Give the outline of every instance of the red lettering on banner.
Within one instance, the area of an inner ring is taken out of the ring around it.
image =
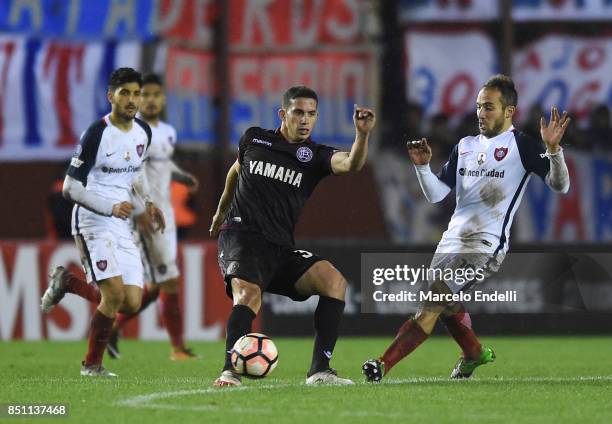
[[[4,59],[0,73],[0,99],[5,99],[6,95],[5,91],[8,77],[8,72],[13,53],[15,49],[15,42],[6,42],[2,47]],[[1,146],[3,141],[4,119],[4,102],[0,100],[0,144]]]
[[[55,111],[49,111],[46,113],[56,113],[58,117],[59,131],[58,140],[56,144],[60,146],[70,146],[75,145],[77,139],[72,128],[72,112],[70,106],[70,70],[73,63],[76,65],[76,79],[80,82],[83,76],[83,62],[84,46],[80,45],[78,46],[50,43],[45,59],[43,69],[46,79],[51,75],[51,67],[55,64],[55,91],[54,95],[55,105]]]
[[[598,81],[591,81],[586,83],[576,90],[569,103],[568,109],[572,111],[573,115],[578,119],[582,119],[587,118],[591,109],[594,104],[598,103],[597,96],[601,87],[601,83]]]
[[[581,190],[579,178],[572,179],[572,188],[568,194],[559,197],[558,212],[554,224],[553,234],[554,240],[561,240],[563,232],[567,227],[573,227],[575,231],[575,235],[571,238],[574,240],[585,240],[585,235],[581,207],[581,200],[580,196]],[[576,175],[575,164],[571,158],[567,158],[566,161],[568,169],[570,175]]]
[[[317,0],[306,2],[299,0],[232,0],[230,4],[230,41],[233,46],[254,47],[270,46],[279,47],[312,47],[320,43],[337,44],[346,44],[355,43],[360,40],[359,13],[359,6],[360,0]]]
[[[598,67],[602,65],[606,59],[606,53],[604,48],[600,46],[587,46],[580,51],[577,58],[578,64],[580,69],[588,71]]]
[[[23,339],[37,340],[42,338],[59,339],[81,339],[86,337],[92,313],[98,306],[79,299],[76,303],[75,295],[67,294],[64,301],[54,308],[49,315],[43,316],[40,310],[40,298],[47,286],[47,272],[56,265],[65,265],[80,278],[84,278],[80,265],[75,262],[78,258],[78,252],[72,243],[59,243],[46,241],[21,243],[0,241],[0,340]],[[182,243],[179,248],[179,267],[184,278],[190,277],[189,285],[183,280],[180,291],[180,303],[183,307],[183,321],[190,321],[192,332],[197,337],[223,336],[223,330],[232,308],[232,303],[225,293],[225,288],[216,259],[216,244],[213,242],[189,243],[206,254],[203,262],[191,256],[191,273],[186,272],[183,254],[185,247]],[[138,319],[134,319],[125,329],[125,336],[138,336]],[[186,300],[191,296],[191,315],[201,312],[201,316],[190,316],[190,310],[186,305]],[[256,320],[253,331],[260,330],[260,321]],[[216,328],[218,333],[210,330]]]
[[[442,101],[441,108],[444,113],[449,116],[453,116],[458,113],[462,112],[466,109],[466,105],[472,105],[471,101],[475,91],[476,86],[471,76],[465,73],[461,73],[456,75],[445,84],[442,91]]]

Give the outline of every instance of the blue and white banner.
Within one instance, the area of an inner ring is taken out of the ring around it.
[[[593,106],[597,104],[605,104],[612,108],[612,37],[599,37],[585,38],[555,35],[545,37],[517,52],[513,59],[513,74],[519,95],[519,110],[523,115],[532,104],[541,105],[545,110],[554,104],[563,110],[571,111],[573,117],[584,122]]]
[[[525,191],[521,206],[515,217],[516,232],[514,241],[554,242],[559,241],[573,242],[612,241],[612,156],[595,155],[586,153],[572,152],[566,149],[565,156],[571,179],[570,192],[566,195],[555,194],[537,176],[532,178]]]
[[[497,71],[497,56],[492,40],[485,34],[478,31],[453,33],[454,32],[432,32],[408,31],[405,37],[405,56],[407,60],[406,74],[407,86],[407,100],[421,105],[427,115],[441,112],[456,120],[475,109],[475,103],[478,90],[487,79]]]
[[[10,36],[0,36],[0,160],[66,159],[71,155],[81,133],[96,119],[108,112],[110,108],[106,95],[108,77],[115,68],[122,66],[139,67],[142,46],[136,42],[120,42],[71,43]]]
[[[497,19],[499,12],[499,2],[490,0],[449,0],[445,1],[435,0],[400,0],[400,19],[402,22],[425,21],[437,22],[444,21],[450,22],[455,21],[484,21]]]

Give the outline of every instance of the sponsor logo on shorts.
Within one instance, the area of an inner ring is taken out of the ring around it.
[[[160,265],[159,265],[157,269],[160,274],[165,274],[167,271],[167,266],[164,264]]]
[[[139,157],[143,157],[142,156],[144,152],[144,144],[139,144],[136,149]]]
[[[297,159],[301,162],[307,162],[311,161],[313,157],[313,153],[312,151],[309,147],[303,146],[297,150],[296,155]]]
[[[101,260],[96,262],[96,266],[97,266],[99,270],[104,271],[107,269],[107,260]]]

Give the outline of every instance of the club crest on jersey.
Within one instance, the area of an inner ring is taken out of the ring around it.
[[[494,152],[494,156],[497,161],[500,161],[504,159],[508,151],[508,148],[500,147],[502,148],[496,148]]]
[[[144,152],[144,144],[139,144],[136,149],[139,157],[143,157],[142,156]]]
[[[106,270],[107,266],[107,260],[101,260],[96,262],[96,266],[97,266],[99,270],[104,271]]]
[[[296,155],[297,159],[301,162],[308,162],[312,160],[313,154],[312,150],[308,147],[302,146],[297,150]]]
[[[482,165],[486,160],[486,153],[482,152],[480,152],[479,154],[478,152],[477,161],[478,165]]]
[[[167,266],[164,264],[158,266],[158,272],[161,274],[165,274],[167,271]]]

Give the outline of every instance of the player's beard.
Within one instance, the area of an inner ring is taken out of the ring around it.
[[[481,134],[488,138],[492,138],[495,137],[500,134],[502,129],[503,129],[505,123],[505,119],[503,115],[499,118],[499,119],[495,121],[493,126],[491,129],[487,129],[481,130]]]
[[[161,110],[155,107],[156,108],[150,108],[144,107],[146,108],[141,108],[139,111],[141,116],[147,121],[153,121],[157,119],[159,117]]]

